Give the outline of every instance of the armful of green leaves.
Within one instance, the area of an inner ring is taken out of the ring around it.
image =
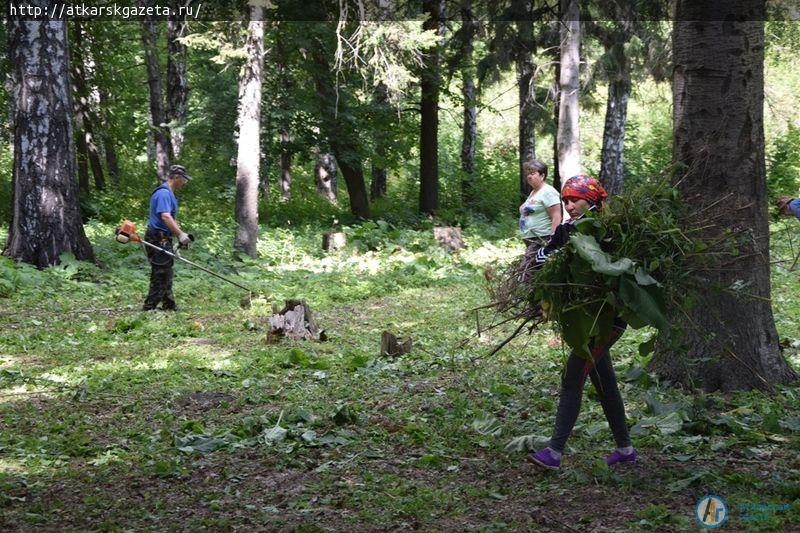
[[[589,214],[577,223],[568,243],[531,277],[526,288],[533,299],[542,302],[542,307],[548,311],[547,318],[556,323],[566,344],[580,356],[590,358],[593,343],[604,343],[611,335],[614,319],[618,316],[634,328],[653,326],[660,335],[669,333],[671,316],[681,307],[693,279],[688,256],[699,249],[698,242],[687,237],[677,222],[684,209],[677,192],[662,182],[643,186],[621,197],[616,197],[601,211]],[[654,338],[640,346],[641,353],[651,352]]]

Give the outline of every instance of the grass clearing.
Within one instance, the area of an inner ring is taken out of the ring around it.
[[[590,386],[561,473],[540,473],[523,460],[523,451],[540,444],[550,434],[565,348],[547,328],[514,341],[490,360],[484,355],[510,332],[511,325],[475,336],[476,318],[466,310],[486,303],[482,271],[485,264],[507,261],[521,250],[510,228],[489,225],[466,228],[467,249],[457,257],[439,251],[428,232],[377,226],[351,230],[349,247],[329,257],[320,251],[314,229],[265,230],[259,261],[224,260],[231,235],[209,226],[188,255],[271,296],[240,308],[241,291],[182,265],[176,268],[177,313],[139,312],[149,274],[141,250],[111,243],[109,225],[86,226],[102,267],[69,262],[43,272],[1,264],[0,276],[14,287],[0,303],[0,526],[4,529],[231,529],[235,528],[320,530],[407,528],[451,530],[480,529],[693,530],[695,501],[707,493],[723,496],[731,510],[731,525],[738,529],[785,530],[800,522],[800,387],[790,387],[771,397],[755,393],[708,395],[675,390],[646,373],[637,347],[648,333],[628,330],[613,355],[641,463],[632,467],[609,471],[601,459],[614,445]],[[330,341],[266,343],[265,321],[273,304],[290,297],[306,298]],[[778,263],[773,278],[775,317],[789,360],[799,369],[798,272]],[[382,330],[413,337],[413,352],[393,360],[378,356]],[[776,260],[792,256],[784,242],[774,238]],[[787,506],[755,509],[750,504]]]

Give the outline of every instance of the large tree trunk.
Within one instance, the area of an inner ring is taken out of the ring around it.
[[[600,180],[609,195],[617,195],[622,193],[624,181],[624,144],[628,102],[631,89],[631,84],[628,60],[624,51],[624,42],[619,42],[612,45],[613,62],[617,73],[609,83],[601,156]]]
[[[290,146],[291,137],[288,129],[284,128],[280,132],[280,182],[281,196],[283,200],[289,200],[291,196],[292,175],[291,171],[292,157],[293,155]]]
[[[562,184],[567,179],[581,172],[579,117],[579,100],[580,80],[579,76],[580,24],[580,12],[578,0],[560,0],[562,12],[561,26],[560,85],[560,97],[558,130],[557,134],[559,169]]]
[[[314,171],[316,187],[317,193],[329,200],[333,204],[337,204],[337,180],[338,172],[335,158],[330,153],[319,151],[317,154],[317,158]]]
[[[419,210],[423,213],[433,214],[439,207],[438,162],[438,109],[440,84],[439,67],[439,41],[426,51],[420,85],[421,98],[420,113],[420,183]],[[423,30],[433,30],[440,34],[442,30],[443,0],[423,0],[423,10],[428,16],[423,24]]]
[[[347,94],[339,87],[337,96],[335,84],[327,58],[324,44],[318,39],[313,48],[313,58],[317,68],[313,72],[316,91],[321,114],[322,129],[344,178],[350,201],[351,212],[356,216],[362,218],[370,218],[371,214],[360,155],[355,137],[356,127],[347,111]]]
[[[170,163],[170,145],[168,131],[164,125],[167,121],[163,103],[161,75],[156,45],[157,41],[157,29],[156,22],[150,17],[146,17],[141,22],[141,35],[145,57],[145,64],[148,78],[149,98],[149,110],[152,123],[152,132],[154,144],[157,171],[159,178],[166,181]],[[139,6],[149,6],[149,0],[139,0]]]
[[[167,27],[168,64],[167,69],[167,120],[170,125],[170,136],[172,155],[175,159],[180,159],[184,138],[184,131],[186,120],[186,104],[188,96],[188,85],[186,73],[186,46],[178,40],[186,35],[187,25],[185,19],[180,19],[175,15],[168,17]],[[171,0],[170,5],[176,14],[180,3],[175,0]]]
[[[461,185],[462,201],[465,206],[473,206],[476,200],[475,181],[475,158],[477,142],[477,115],[475,77],[475,67],[473,59],[474,40],[476,29],[471,0],[466,0],[461,12],[464,37],[464,68],[462,68],[462,95],[464,100],[461,155],[462,178]]]
[[[262,73],[264,42],[263,7],[251,6],[246,47],[246,59],[241,71],[239,81],[238,142],[235,219],[238,225],[234,243],[234,250],[243,252],[252,257],[257,257],[258,221],[258,192],[260,165],[260,128],[261,106]]]
[[[18,260],[33,264],[40,268],[58,264],[60,254],[67,252],[82,260],[94,260],[92,248],[84,232],[79,213],[71,116],[72,110],[66,25],[65,20],[24,20],[13,18],[9,22],[9,55],[11,62],[12,108],[14,136],[14,158],[12,176],[12,218],[4,254]],[[40,0],[29,2],[33,6],[54,8],[53,2]]]
[[[704,277],[703,290],[694,295],[697,300],[687,314],[676,318],[677,350],[658,352],[650,367],[670,381],[701,385],[707,390],[731,390],[769,387],[773,384],[788,382],[797,377],[781,354],[770,304],[769,239],[765,177],[763,118],[764,0],[739,0],[723,3],[712,3],[677,0],[673,39],[674,159],[681,167],[673,179],[693,209],[686,224],[700,235],[711,239],[733,233],[728,242],[734,249],[720,257]]]

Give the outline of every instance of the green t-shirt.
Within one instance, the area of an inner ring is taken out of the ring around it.
[[[556,205],[560,205],[560,194],[550,184],[545,184],[537,191],[532,193],[520,207],[519,227],[522,238],[543,237],[551,236],[551,218],[547,212],[547,208]]]

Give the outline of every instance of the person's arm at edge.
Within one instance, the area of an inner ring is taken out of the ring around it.
[[[185,240],[184,235],[186,235],[181,229],[177,222],[171,215],[169,212],[161,212],[160,215],[161,219],[167,227],[178,239],[182,244]]]
[[[562,210],[560,202],[551,206],[547,207],[547,212],[551,220],[551,226],[550,231],[551,235],[555,233],[557,227],[561,224],[562,220]]]
[[[799,219],[800,219],[800,199],[793,199],[792,201],[788,203],[788,208],[789,212]]]

